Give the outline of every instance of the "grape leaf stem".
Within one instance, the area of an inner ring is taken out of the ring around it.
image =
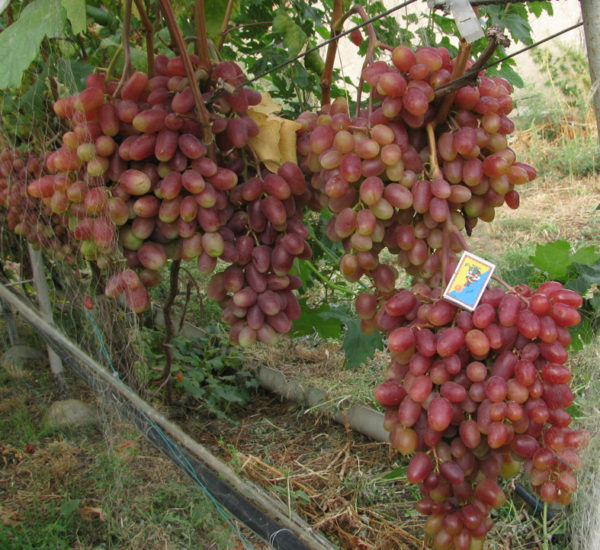
[[[209,148],[209,156],[214,156],[213,137],[208,110],[205,105],[196,79],[190,58],[188,54],[180,31],[178,26],[169,0],[160,0],[166,20],[168,26],[175,41],[180,54],[193,95],[197,111],[197,116],[199,121],[203,128],[203,134],[204,142]],[[198,0],[202,8],[202,15],[201,20],[204,21],[204,4],[203,0]]]
[[[331,100],[330,94],[332,81],[333,68],[337,51],[338,41],[337,39],[330,42],[328,45],[325,63],[321,79],[321,106],[329,105]],[[342,15],[343,4],[342,0],[334,0],[333,12],[332,16],[331,37],[333,38],[340,34],[342,27],[337,25]]]
[[[461,88],[476,80],[480,71],[491,57],[499,45],[506,47],[509,45],[509,41],[496,25],[488,29],[486,34],[490,39],[490,41],[478,59],[474,63],[469,70],[458,75],[452,75],[452,80],[435,90],[435,95],[436,99],[450,94],[451,98],[460,87]]]
[[[455,80],[459,78],[464,74],[468,60],[469,55],[471,51],[471,45],[461,38],[460,42],[459,49],[451,77],[451,80]],[[445,95],[444,99],[443,99],[433,124],[434,127],[446,120],[455,97],[456,90],[454,90]]]
[[[433,122],[427,123],[426,129],[429,143],[430,153],[430,175],[431,179],[439,179],[441,176],[441,172],[439,166],[437,155],[437,148],[435,134],[434,130],[435,126]]]
[[[228,33],[227,30],[230,22],[233,5],[233,0],[228,0],[221,28],[220,36],[218,45],[216,50],[220,51],[224,44]]]
[[[204,0],[195,0],[195,10],[194,14],[196,38],[196,52],[200,60],[200,67],[210,72],[211,64],[209,53],[208,39],[205,16],[205,5]],[[226,15],[227,19],[228,21],[228,15]]]
[[[132,70],[131,64],[130,41],[131,20],[132,0],[126,0],[125,6],[122,35],[122,47],[124,55],[124,66],[122,75],[116,90],[113,97],[117,97],[126,80],[131,76]]]
[[[171,384],[170,382],[173,359],[172,346],[171,342],[174,335],[174,330],[172,318],[172,309],[179,290],[179,273],[181,260],[176,260],[171,263],[170,272],[170,287],[168,295],[163,308],[165,323],[165,335],[162,346],[165,354],[165,362],[161,377],[162,382],[161,387],[166,385],[166,390],[165,397],[167,404],[171,403]]]
[[[349,289],[343,287],[335,283],[331,282],[331,280],[325,277],[321,272],[313,263],[309,261],[305,261],[304,263],[311,271],[317,275],[317,276],[327,288],[329,288],[332,290],[340,292],[348,296],[355,297],[355,292]]]
[[[144,29],[146,41],[147,63],[148,67],[147,68],[149,77],[155,76],[154,71],[154,29],[146,11],[143,0],[135,0],[135,3],[141,18]]]

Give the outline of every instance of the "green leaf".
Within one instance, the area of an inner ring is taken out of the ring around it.
[[[553,15],[553,10],[551,2],[547,1],[537,1],[535,2],[531,2],[527,4],[528,10],[532,13],[537,17],[541,17],[542,11],[546,11],[549,15]]]
[[[343,348],[345,353],[346,363],[346,368],[354,368],[359,366],[365,362],[368,358],[372,356],[377,349],[383,349],[383,343],[381,334],[377,331],[367,336],[362,332],[359,320],[353,320],[347,324],[347,331],[343,341]]]
[[[15,88],[20,85],[24,72],[31,64],[37,55],[42,41],[46,36],[51,37],[61,36],[65,22],[65,12],[61,5],[59,0],[36,0],[24,8],[18,20],[0,34],[0,51],[5,54],[0,62],[0,89]]]
[[[300,51],[304,46],[308,38],[306,34],[297,24],[292,24],[286,31],[284,36],[283,43],[284,47],[288,50],[290,57],[295,57]]]
[[[596,253],[596,248],[594,245],[578,249],[571,257],[571,262],[575,262],[583,265],[591,266],[597,262],[600,258],[600,254]]]
[[[525,84],[521,76],[516,72],[512,66],[512,60],[507,60],[501,64],[499,68],[498,67],[494,67],[489,70],[490,74],[504,77],[512,84],[520,88],[523,88]]]
[[[75,35],[83,32],[87,29],[86,10],[86,0],[61,0],[62,5],[66,11],[67,17],[71,24],[72,30]]]
[[[318,50],[315,50],[306,55],[304,61],[305,67],[320,76],[324,69],[325,64]]]
[[[575,272],[579,274],[579,278],[585,280],[588,284],[588,288],[593,284],[600,286],[600,264],[592,265],[586,265],[573,262],[571,267]],[[569,284],[572,282],[570,280]]]
[[[571,263],[569,259],[570,247],[569,243],[563,240],[559,240],[545,245],[537,245],[535,255],[530,257],[533,264],[542,271],[547,273],[550,279],[563,279],[566,275],[569,264]]]
[[[334,313],[329,306],[325,304],[313,309],[309,308],[305,300],[300,300],[301,310],[301,314],[299,318],[294,321],[294,333],[297,335],[309,335],[316,331],[322,338],[339,338],[342,331],[342,324],[340,321],[339,316]]]
[[[220,37],[221,29],[224,19],[228,2],[227,0],[205,0],[204,4],[205,8],[205,16],[207,32],[210,38],[216,43],[218,43]],[[240,0],[234,0],[232,6],[231,14],[230,18],[234,18],[240,11]]]
[[[531,35],[531,28],[528,22],[522,16],[515,13],[510,13],[502,18],[502,23],[509,31],[514,38],[528,45],[532,44],[533,42]]]
[[[284,13],[280,11],[275,16],[273,20],[272,27],[272,31],[278,34],[285,35],[289,28],[294,27],[294,22]]]

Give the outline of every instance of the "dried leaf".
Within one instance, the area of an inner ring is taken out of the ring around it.
[[[280,139],[281,164],[290,161],[297,164],[296,139],[296,133],[301,126],[302,125],[294,121],[284,120],[282,124]]]
[[[249,144],[261,162],[263,162],[269,171],[276,172],[279,167],[287,161],[297,162],[296,149],[296,131],[301,127],[299,123],[284,119],[274,114],[281,110],[281,105],[275,104],[269,94],[263,94],[261,103],[248,109],[248,114],[259,128],[259,134],[249,140]]]
[[[22,520],[19,516],[18,512],[14,510],[8,508],[4,508],[1,504],[0,506],[0,522],[9,527],[14,527],[18,525]]]
[[[106,521],[105,513],[102,509],[97,507],[93,507],[81,506],[79,510],[81,518],[85,521],[98,521],[102,522]]]
[[[249,115],[253,112],[263,113],[263,114],[267,115],[276,113],[280,113],[282,109],[282,105],[275,103],[269,93],[261,93],[262,97],[261,102],[257,105],[249,107]]]

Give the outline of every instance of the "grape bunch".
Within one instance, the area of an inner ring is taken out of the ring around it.
[[[6,211],[3,217],[7,227],[17,235],[21,235],[37,249],[43,249],[50,250],[55,258],[71,264],[75,261],[75,250],[72,244],[72,236],[68,228],[68,220],[62,215],[54,212],[50,199],[46,196],[43,201],[38,201],[28,194],[29,182],[40,176],[43,170],[43,160],[30,153],[26,153],[18,149],[7,149],[0,152],[0,207]],[[57,185],[62,185],[58,180]]]
[[[489,514],[506,500],[497,476],[510,477],[523,470],[529,474],[532,485],[545,502],[568,503],[577,485],[575,473],[582,465],[578,453],[587,444],[589,433],[569,428],[573,395],[568,385],[571,374],[566,364],[570,334],[567,329],[580,321],[581,296],[555,282],[544,283],[535,291],[526,286],[487,289],[472,314],[443,299],[442,292],[457,266],[458,254],[468,249],[464,233],[469,236],[479,221],[492,221],[498,206],[519,207],[518,187],[536,178],[535,168],[518,161],[506,138],[515,128],[508,116],[512,109],[511,86],[505,79],[480,75],[476,85],[461,87],[453,96],[436,96],[436,88],[451,82],[456,63],[445,48],[422,47],[414,51],[402,45],[392,50],[391,62],[377,61],[365,66],[362,77],[370,86],[369,106],[351,117],[346,100],[338,98],[319,113],[302,113],[297,147],[312,193],[309,205],[314,210],[327,209],[333,214],[325,230],[330,240],[341,242],[345,251],[340,261],[340,273],[351,282],[367,277],[372,287],[356,296],[355,307],[364,333],[380,330],[385,336],[391,357],[386,380],[375,389],[375,398],[385,409],[385,423],[393,448],[411,457],[407,478],[419,486],[422,496],[416,508],[428,516],[425,527],[431,545],[437,549],[470,549],[483,547],[485,536],[493,524]],[[411,289],[395,286],[401,269],[411,276]]]
[[[391,360],[387,380],[375,389],[376,400],[386,409],[385,426],[390,432],[390,442],[403,455],[413,454],[406,473],[410,482],[419,485],[422,498],[417,504],[418,510],[429,516],[425,528],[435,548],[469,549],[481,544],[492,524],[489,515],[492,509],[500,506],[506,498],[497,480],[498,476],[511,477],[523,469],[529,474],[532,485],[544,501],[568,504],[577,486],[575,473],[582,466],[578,453],[590,439],[586,431],[570,429],[571,416],[566,409],[573,403],[573,395],[568,385],[571,375],[566,348],[571,340],[567,327],[576,325],[581,319],[577,309],[582,304],[582,297],[556,282],[546,282],[534,291],[522,284],[514,294],[499,288],[488,288],[472,314],[440,298],[439,291],[420,284],[394,295],[384,302],[386,313],[397,322],[387,332]]]
[[[301,210],[309,198],[303,173],[291,162],[281,165],[277,173],[267,173],[248,146],[249,139],[258,135],[260,129],[248,114],[248,108],[261,103],[261,94],[243,86],[245,77],[235,62],[219,62],[207,73],[198,68],[198,59],[191,55],[209,119],[204,126],[198,120],[194,95],[180,57],[156,56],[154,78],[137,71],[121,84],[94,73],[88,77],[85,89],[76,96],[61,98],[54,104],[54,110],[71,128],[62,135],[62,147],[48,155],[46,163],[48,174],[29,184],[30,195],[47,200],[54,213],[66,216],[85,258],[112,272],[106,284],[106,295],[113,297],[124,294],[133,311],[142,312],[150,306],[148,287],[159,284],[161,270],[169,260],[195,261],[201,274],[209,275],[216,271],[218,259],[226,269],[213,276],[207,293],[224,307],[223,317],[231,326],[232,341],[249,346],[253,341],[274,342],[277,333],[289,332],[292,320],[299,315],[299,303],[292,291],[299,287],[299,279],[288,275],[295,257],[306,258],[311,255]],[[128,269],[118,268],[124,256]]]
[[[392,62],[377,61],[363,69],[363,77],[371,88],[371,107],[351,118],[346,100],[338,99],[324,108],[322,114],[304,113],[298,118],[302,126],[297,142],[303,168],[313,187],[312,208],[327,208],[335,214],[326,231],[333,241],[342,241],[349,255],[342,257],[340,269],[347,279],[356,280],[366,273],[372,278],[377,255],[384,247],[396,256],[398,265],[412,275],[415,282],[422,281],[437,286],[447,279],[459,252],[465,249],[461,231],[471,232],[478,220],[492,221],[496,208],[505,203],[515,209],[520,201],[515,187],[535,179],[535,169],[517,160],[505,137],[515,129],[507,115],[512,109],[511,86],[504,78],[481,77],[477,87],[465,86],[457,92],[446,120],[434,124],[441,101],[435,97],[435,88],[449,82],[454,63],[445,48],[421,47],[416,52],[400,45],[392,52]]]

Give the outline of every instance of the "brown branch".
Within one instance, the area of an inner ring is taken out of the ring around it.
[[[426,127],[430,150],[430,175],[431,179],[439,179],[441,176],[437,155],[437,149],[434,128],[434,122],[429,122]]]
[[[321,79],[321,89],[322,95],[321,102],[321,106],[329,105],[331,100],[330,95],[332,80],[333,67],[337,50],[338,40],[334,40],[329,43],[326,56],[324,68]],[[343,4],[342,0],[334,0],[334,4],[332,17],[331,36],[332,38],[338,35],[341,31],[341,27],[337,27],[336,24],[342,15]]]
[[[170,4],[169,0],[160,0],[167,23],[172,35],[175,39],[177,47],[179,51],[194,98],[197,111],[197,118],[203,128],[203,134],[204,142],[208,147],[212,142],[213,136],[210,123],[210,116],[202,98],[197,79],[196,79],[190,58],[188,54],[180,31]],[[203,0],[198,0],[203,5]]]
[[[471,45],[461,38],[459,49],[452,74],[451,79],[455,80],[461,77],[464,73],[471,49]],[[433,123],[434,127],[444,121],[447,117],[454,99],[456,91],[447,94],[444,98]]]
[[[149,18],[145,8],[143,0],[135,0],[135,3],[141,18],[146,37],[147,60],[149,77],[154,77],[154,44],[153,39],[154,35],[154,31],[152,23]]]
[[[448,94],[454,94],[460,88],[470,83],[475,82],[478,77],[478,73],[492,56],[499,44],[505,47],[509,46],[509,39],[502,33],[498,27],[494,26],[489,28],[485,35],[491,39],[486,48],[470,69],[465,73],[454,78],[454,73],[452,80],[448,83],[436,88],[435,93],[436,99],[444,96]]]
[[[114,93],[114,97],[117,97],[121,89],[132,73],[130,45],[132,0],[126,0],[122,34],[122,44],[124,56],[124,61],[123,72],[117,88]]]
[[[195,19],[196,41],[196,52],[200,59],[200,67],[209,72],[211,67],[211,63],[209,53],[208,39],[205,16],[205,7],[204,0],[195,0],[195,13],[194,17]]]
[[[229,0],[227,5],[226,10],[221,28],[220,39],[216,50],[220,51],[224,45],[227,34],[227,29],[229,25],[232,10],[233,6],[233,0]]]
[[[163,308],[165,323],[165,337],[162,345],[165,353],[165,363],[161,377],[162,382],[161,387],[166,385],[166,401],[170,404],[171,398],[171,389],[170,376],[172,368],[173,358],[171,341],[174,335],[174,330],[172,318],[172,309],[179,290],[179,271],[182,260],[175,260],[171,263],[170,272],[170,285],[169,294]]]
[[[519,292],[512,286],[496,275],[492,275],[490,278],[506,288],[510,293],[515,295],[522,301],[527,305],[529,305],[529,300]]]

